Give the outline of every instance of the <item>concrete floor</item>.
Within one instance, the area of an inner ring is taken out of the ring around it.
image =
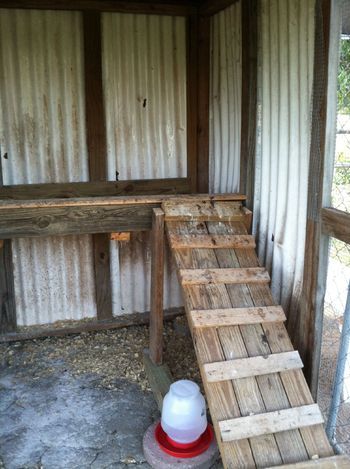
[[[142,450],[142,438],[146,428],[159,416],[152,393],[140,391],[139,385],[121,380],[116,382],[117,389],[110,390],[97,387],[98,378],[86,375],[77,378],[70,375],[69,371],[62,372],[61,367],[57,367],[57,373],[34,380],[18,378],[14,368],[10,373],[5,369],[1,370],[0,381],[0,452],[3,466],[7,469],[29,468],[122,468],[130,466],[143,468],[150,467],[145,462]]]
[[[155,420],[159,419],[159,413],[152,393],[136,382],[132,382],[124,376],[114,378],[105,385],[100,374],[86,372],[86,367],[80,375],[75,372],[72,363],[63,354],[57,359],[57,345],[54,340],[47,346],[44,341],[32,343],[19,343],[9,346],[1,346],[4,352],[0,359],[0,469],[56,469],[91,468],[95,469],[112,468],[149,468],[142,451],[142,439],[146,430]],[[78,336],[60,339],[60,346],[68,348],[75,358],[74,343],[82,340]],[[98,337],[91,336],[84,339],[96,343]],[[36,351],[34,355],[27,352],[34,347]],[[88,356],[82,349],[80,356]],[[215,468],[222,467],[220,463]]]

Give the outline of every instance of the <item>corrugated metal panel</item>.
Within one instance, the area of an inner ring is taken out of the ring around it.
[[[259,95],[261,118],[259,125],[260,143],[257,160],[255,210],[260,260],[272,271],[272,289],[275,299],[287,309],[296,306],[300,294],[302,282],[306,220],[311,100],[313,69],[314,29],[314,0],[289,0],[282,2],[278,0],[262,0],[261,5],[260,34],[261,39],[260,50],[259,79],[260,86]]]
[[[120,180],[174,177],[182,177],[186,175],[186,28],[185,18],[149,15],[134,15],[114,13],[104,13],[102,17],[103,33],[103,65],[108,151],[108,172],[110,180],[114,180],[118,170]],[[111,245],[111,268],[113,278],[119,278],[120,282],[113,282],[113,306],[114,314],[149,310],[150,252],[149,233],[133,235],[131,243],[122,244],[120,248],[113,241]],[[177,281],[172,267],[168,263],[165,287],[165,307],[182,305]]]
[[[82,28],[80,12],[66,12],[9,10],[1,9],[0,16],[0,142],[2,154],[7,152],[9,158],[1,160],[5,184],[79,181],[88,179],[87,153],[85,139],[84,94],[82,52]],[[78,319],[89,316],[94,316],[96,312],[93,276],[92,248],[90,236],[71,236],[42,239],[20,239],[13,242],[16,303],[19,324],[47,323],[60,319]]]
[[[241,102],[241,80],[242,72],[241,49],[241,2],[239,1],[213,17],[211,28],[211,56],[210,123],[210,189],[214,192],[237,192],[239,187],[240,167]]]

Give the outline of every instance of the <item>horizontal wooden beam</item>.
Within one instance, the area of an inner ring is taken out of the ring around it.
[[[0,8],[36,9],[55,10],[89,10],[109,12],[131,13],[140,14],[168,15],[173,16],[187,16],[194,13],[197,9],[186,1],[174,2],[168,1],[163,3],[154,0],[150,2],[142,1],[128,1],[106,0],[17,0],[0,0]]]
[[[303,364],[297,351],[290,351],[281,353],[231,360],[217,362],[204,364],[203,368],[208,382],[217,382],[263,375],[272,373],[276,373],[289,370],[302,368]]]
[[[237,2],[237,0],[207,0],[203,2],[199,8],[199,14],[202,16],[211,16],[218,13],[228,7]]]
[[[222,441],[231,441],[249,438],[285,431],[291,430],[323,423],[323,418],[320,410],[317,404],[308,405],[260,414],[231,419],[219,422],[219,426],[221,433]]]
[[[179,269],[179,276],[183,285],[194,285],[217,284],[265,284],[269,283],[270,279],[269,275],[265,268],[257,267],[252,268],[227,268],[205,269]]]
[[[210,248],[215,249],[223,248],[228,249],[234,248],[238,249],[253,248],[256,246],[254,237],[250,235],[213,235],[179,234],[169,233],[168,237],[170,245],[173,249],[200,248],[206,249]]]
[[[97,319],[77,321],[66,321],[66,326],[62,327],[55,327],[52,325],[19,327],[18,331],[0,335],[0,343],[17,341],[30,340],[43,337],[56,336],[63,336],[71,334],[76,334],[86,332],[122,328],[137,325],[145,325],[149,324],[150,316],[149,312],[137,313],[121,315],[109,320],[105,320],[97,321]],[[164,320],[172,320],[178,316],[184,314],[184,308],[172,308],[164,311]]]
[[[324,208],[321,210],[322,226],[322,231],[323,233],[336,238],[346,243],[350,243],[350,213],[345,212],[334,208]]]
[[[286,321],[286,317],[282,307],[280,306],[271,306],[269,307],[257,307],[235,308],[204,310],[192,310],[190,313],[191,320],[194,327],[217,327],[255,324],[273,322],[281,322]]]
[[[346,455],[339,455],[323,458],[318,458],[306,461],[290,464],[279,466],[270,467],[265,469],[349,469],[350,465],[350,457]]]
[[[94,197],[121,196],[141,196],[163,194],[188,194],[190,191],[189,183],[187,178],[167,178],[165,179],[133,180],[117,181],[105,181],[83,182],[34,184],[12,185],[4,186],[0,187],[0,200],[19,200],[42,199],[65,198]]]

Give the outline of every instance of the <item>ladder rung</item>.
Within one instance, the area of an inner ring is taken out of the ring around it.
[[[305,427],[323,423],[323,418],[320,410],[317,404],[303,406],[271,412],[226,420],[219,422],[219,426],[223,442],[243,439]]]
[[[180,204],[176,204],[169,202],[164,202],[162,206],[165,213],[165,221],[233,221],[243,220],[246,215],[242,210],[242,205],[240,201],[232,202],[220,202],[202,201],[197,202],[185,202]]]
[[[286,320],[285,314],[281,306],[272,306],[268,307],[259,307],[237,308],[218,309],[206,310],[193,310],[189,313],[192,320],[193,327],[197,327],[201,328],[208,327],[215,327],[241,325],[256,324],[270,322],[282,322]]]
[[[254,248],[256,246],[254,237],[250,235],[215,235],[205,234],[201,235],[191,234],[179,234],[169,233],[169,240],[170,244],[173,249],[195,248],[206,249],[216,249],[220,248],[227,249],[245,249]]]
[[[179,275],[183,285],[221,284],[268,284],[270,280],[269,275],[265,268],[256,267],[252,268],[235,268],[191,269],[179,269]]]
[[[265,356],[260,356],[210,363],[204,364],[203,368],[208,382],[216,382],[229,380],[256,376],[285,371],[293,369],[299,369],[303,367],[303,364],[298,351],[282,352]]]

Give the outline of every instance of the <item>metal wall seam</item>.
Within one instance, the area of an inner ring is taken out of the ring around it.
[[[314,0],[289,0],[282,2],[275,0],[261,0],[260,22],[259,69],[259,113],[258,132],[260,143],[257,154],[256,190],[255,197],[255,228],[258,239],[258,249],[260,260],[272,273],[271,287],[276,301],[284,306],[287,311],[297,307],[302,284],[306,220],[307,197],[313,69],[314,34]]]
[[[186,19],[181,17],[111,13],[102,13],[103,76],[107,130],[108,174],[110,180],[115,180],[117,171],[119,180],[176,177],[186,177]],[[117,243],[111,241],[111,264],[112,278],[117,280],[112,283],[113,313],[117,315],[137,311],[148,311],[150,306],[150,242],[149,233],[134,233],[129,243],[120,243],[119,250]],[[173,266],[168,261],[166,268],[164,307],[179,306],[182,302]]]
[[[242,62],[241,49],[242,45],[241,30],[241,0],[213,16],[211,24],[211,73],[210,96],[210,181],[209,185],[211,192],[237,192],[239,187],[240,171],[241,116]]]
[[[88,181],[88,162],[85,138],[85,125],[82,28],[81,13],[75,12],[23,10],[12,10],[0,9],[0,143],[2,155],[7,154],[1,161],[5,184],[82,181]],[[68,236],[33,239],[18,239],[13,242],[15,289],[18,324],[25,325],[47,323],[62,319],[79,319],[96,315],[91,236]]]

